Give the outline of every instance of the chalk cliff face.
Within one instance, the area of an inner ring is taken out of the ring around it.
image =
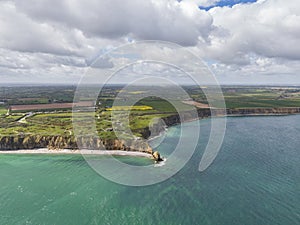
[[[228,109],[224,110],[220,109],[212,109],[214,117],[215,116],[225,116],[225,114],[230,115],[244,116],[257,115],[281,115],[300,114],[300,108],[298,107],[284,107],[282,108],[246,108]],[[210,109],[198,109],[197,112],[197,116],[189,112],[185,112],[181,114],[183,115],[182,122],[183,122],[210,117],[212,113]],[[165,123],[168,126],[170,126],[181,123],[181,119],[178,114],[177,114],[170,116],[163,119]]]
[[[145,142],[141,140],[128,141],[120,140],[100,140],[94,137],[80,137],[76,138],[72,136],[54,136],[32,135],[22,136],[4,136],[0,137],[0,150],[7,150],[30,149],[47,148],[52,150],[57,149],[78,149],[79,146],[80,149],[103,150],[114,150],[135,151],[144,152],[152,154],[152,150],[150,146]]]
[[[143,152],[147,153],[152,154],[153,152],[152,148],[146,142],[142,140],[104,140],[103,143],[104,147],[105,145],[106,150],[115,150],[134,151]]]
[[[231,109],[227,109],[227,114],[230,115],[266,115],[291,114],[299,114],[300,112],[300,108],[296,107],[285,107],[281,108],[249,108]]]
[[[179,124],[182,122],[186,122],[190,121],[204,118],[212,116],[211,115],[211,111],[208,109],[200,109],[196,111],[198,112],[190,112],[188,111],[181,113],[181,117],[177,114],[169,116],[170,117],[163,118],[163,119],[165,123],[168,127],[174,125]]]
[[[43,136],[37,135],[33,136],[29,135],[27,136],[21,135],[23,136],[4,136],[0,137],[0,149],[3,150],[11,150],[24,149],[45,148],[53,149],[56,148],[62,148],[66,146],[68,144],[70,144],[70,148],[73,143],[71,139],[66,137],[58,136]]]

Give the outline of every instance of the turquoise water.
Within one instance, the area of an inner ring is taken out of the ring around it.
[[[0,155],[0,224],[75,224],[214,224],[226,224],[230,225],[239,224],[278,224],[291,225],[300,224],[300,115],[295,116],[232,118],[228,119],[227,131],[222,148],[214,163],[203,173],[198,172],[199,163],[207,141],[210,122],[206,120],[201,121],[201,137],[196,151],[193,157],[185,167],[177,174],[165,182],[147,187],[128,187],[115,184],[102,178],[90,168],[81,156],[13,155]],[[179,126],[168,129],[166,141],[158,148],[164,155],[168,155],[180,134]],[[138,165],[149,164],[148,159],[126,157],[122,159],[129,163]],[[193,132],[194,122],[188,124]]]

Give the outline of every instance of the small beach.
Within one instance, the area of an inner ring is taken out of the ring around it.
[[[153,158],[151,154],[146,153],[142,152],[131,151],[111,150],[108,151],[104,150],[73,150],[69,149],[55,150],[51,150],[44,148],[40,149],[32,149],[12,150],[0,151],[0,154],[72,154],[93,155],[101,155],[126,156],[142,157],[149,158]]]

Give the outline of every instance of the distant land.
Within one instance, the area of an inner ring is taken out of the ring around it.
[[[106,85],[96,99],[90,97],[97,89],[97,85],[87,86],[86,90],[87,94],[80,102],[73,101],[77,86],[69,85],[19,85],[15,84],[6,86],[2,84],[0,88],[0,150],[40,149],[45,147],[51,150],[72,149],[78,149],[78,142],[87,149],[100,150],[104,147],[109,150],[136,151],[151,154],[155,152],[147,143],[147,139],[159,134],[166,128],[154,122],[156,118],[161,118],[168,127],[185,121],[180,121],[177,110],[184,112],[186,121],[210,117],[212,112],[210,108],[204,92],[198,86],[186,86],[182,87],[191,98],[186,99],[176,94],[176,90],[168,90],[169,96],[177,105],[177,109],[165,100],[154,96],[150,96],[140,99],[141,93],[145,93],[150,88],[146,86],[135,87],[135,91],[122,92],[121,102],[131,98],[139,99],[134,107],[124,105],[112,106],[122,89],[123,85]],[[300,86],[245,86],[227,85],[222,87],[226,105],[226,111],[228,115],[242,116],[259,115],[284,115],[300,113]],[[129,128],[136,137],[133,141],[125,132],[121,138],[116,136],[111,121],[113,111],[117,111],[121,115],[117,122],[121,126],[125,126],[126,122],[122,116],[129,112]],[[79,123],[82,127],[82,134],[75,136],[72,123],[72,109],[73,105],[82,106],[75,113],[79,119]],[[100,142],[85,134],[85,128],[88,133],[91,122],[88,118],[93,113]],[[190,112],[196,106],[198,114],[196,118]],[[153,87],[159,92],[161,87]],[[88,107],[88,112],[84,109]]]

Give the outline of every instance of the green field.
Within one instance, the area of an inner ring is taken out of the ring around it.
[[[2,118],[0,122],[0,133],[2,136],[11,135],[22,135],[26,134],[35,135],[73,135],[72,112],[64,112],[60,113],[45,113],[37,114],[27,118],[25,123],[16,122],[25,115],[13,115]],[[80,112],[76,114],[76,121],[80,126],[80,130],[82,135],[89,133],[92,122],[96,124],[96,127],[99,137],[105,139],[113,139],[117,137],[112,129],[111,115],[111,111],[99,111],[95,113]],[[153,118],[169,116],[166,114],[143,115],[136,111],[134,114],[130,114],[129,125],[135,135],[140,136],[139,130],[148,127]],[[122,127],[126,124],[125,117],[121,117],[116,122],[122,123]],[[95,116],[93,121],[90,120],[92,115]]]
[[[137,104],[147,105],[152,107],[156,112],[167,113],[175,113],[178,111],[187,111],[192,109],[193,107],[183,103],[181,101],[175,100],[170,101],[172,102],[166,102],[168,101],[158,98],[148,98],[140,101]]]
[[[5,115],[7,113],[7,109],[4,107],[0,106],[0,116]]]
[[[234,108],[263,107],[267,108],[269,107],[273,108],[284,107],[300,107],[300,94],[297,90],[293,91],[289,90],[290,89],[285,90],[277,89],[224,89],[224,95],[227,108]]]
[[[108,111],[145,111],[154,109],[150,106],[142,105],[136,105],[134,106],[114,106],[110,108],[105,109]]]

